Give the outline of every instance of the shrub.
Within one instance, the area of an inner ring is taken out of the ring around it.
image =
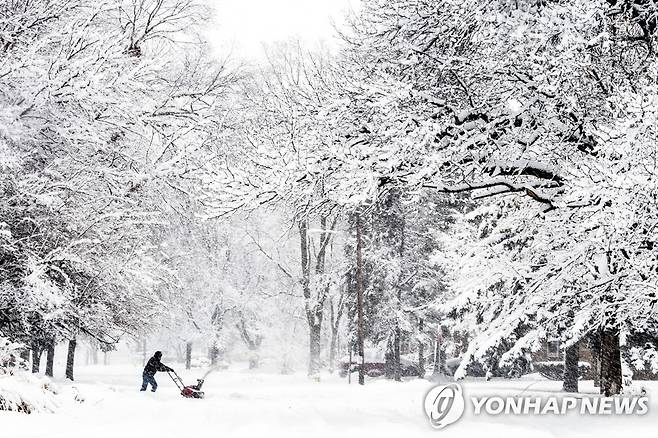
[[[25,369],[26,365],[24,361],[21,357],[21,353],[25,350],[25,345],[11,341],[0,333],[0,375],[5,374],[13,374],[16,369]]]
[[[533,365],[534,370],[550,380],[562,380],[564,375],[564,363],[561,361],[543,361],[541,362],[535,362]],[[592,369],[590,362],[579,361],[578,365],[579,371],[579,379],[586,379],[591,377]]]

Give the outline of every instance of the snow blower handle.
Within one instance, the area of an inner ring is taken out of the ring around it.
[[[171,368],[167,368],[167,373],[174,382],[178,388],[179,390],[183,390],[185,386],[182,380],[178,374]]]

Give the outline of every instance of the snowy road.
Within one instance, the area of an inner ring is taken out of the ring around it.
[[[469,411],[458,423],[440,431],[430,429],[422,409],[422,401],[431,384],[425,381],[398,383],[387,381],[375,381],[362,388],[335,377],[323,376],[323,383],[311,383],[302,375],[287,376],[231,371],[221,371],[210,375],[204,388],[207,398],[203,400],[182,399],[166,375],[158,374],[160,388],[156,394],[138,392],[141,369],[129,367],[98,367],[80,367],[77,385],[86,400],[82,405],[64,406],[55,414],[29,414],[0,413],[1,436],[15,438],[121,438],[144,437],[172,438],[193,437],[256,437],[275,436],[298,437],[336,437],[369,436],[386,437],[431,436],[454,437],[561,437],[622,437],[632,432],[636,436],[655,436],[658,431],[658,405],[652,400],[649,414],[642,416],[619,417],[545,416],[475,416]],[[542,393],[559,390],[560,381],[515,381],[466,382],[464,391],[471,395]],[[200,371],[183,373],[184,381],[191,383]],[[658,381],[650,384],[653,393],[658,393]]]

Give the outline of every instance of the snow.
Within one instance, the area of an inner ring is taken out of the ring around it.
[[[0,412],[0,423],[11,438],[126,438],[148,436],[161,438],[202,437],[255,437],[259,436],[314,437],[358,436],[398,437],[435,436],[438,432],[443,437],[552,437],[616,437],[629,434],[651,436],[655,431],[658,403],[652,399],[649,415],[605,417],[511,415],[491,416],[474,416],[468,403],[464,418],[440,432],[431,429],[423,413],[423,397],[433,384],[425,380],[413,379],[400,383],[384,380],[368,380],[365,387],[347,384],[347,380],[323,373],[321,383],[311,382],[303,374],[287,375],[248,372],[245,363],[211,374],[204,385],[206,400],[183,399],[167,376],[160,373],[156,376],[160,387],[156,393],[138,391],[141,368],[133,366],[96,366],[80,367],[77,371],[78,380],[74,385],[86,399],[84,403],[63,404],[54,414],[42,413],[28,415],[8,412]],[[463,381],[465,397],[488,395],[550,395],[559,392],[562,383],[531,376],[519,380]],[[185,382],[192,383],[204,372],[200,369],[180,373]],[[591,382],[581,382],[581,393],[595,393]],[[658,382],[644,382],[650,393],[658,390]],[[59,387],[72,385],[58,380]]]
[[[22,372],[16,375],[4,375],[0,376],[0,406],[9,411],[32,412],[55,412],[59,406],[55,398],[59,394],[57,387],[46,379],[38,376]],[[75,399],[71,396],[71,400]]]

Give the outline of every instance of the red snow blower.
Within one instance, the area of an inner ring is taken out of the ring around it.
[[[180,376],[173,370],[167,372],[178,388],[180,390],[183,397],[200,399],[204,398],[204,392],[200,390],[204,382],[204,379],[197,379],[197,384],[193,385],[185,386]]]

